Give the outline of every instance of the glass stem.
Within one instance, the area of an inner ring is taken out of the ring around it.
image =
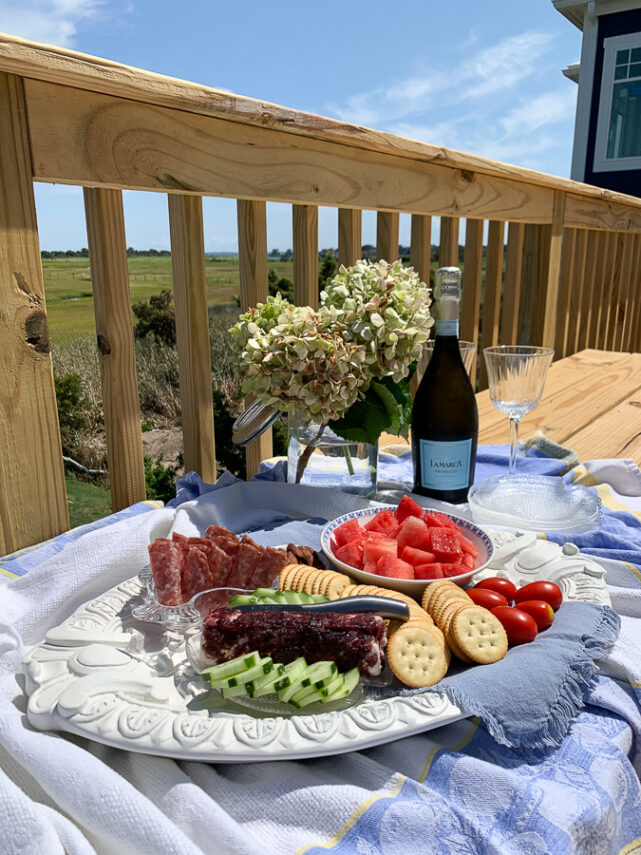
[[[509,470],[510,475],[514,474],[516,470],[516,458],[518,443],[518,432],[520,419],[517,417],[510,417],[510,447]]]
[[[352,457],[348,445],[343,446],[343,451],[346,461],[347,466],[350,476],[353,476],[355,473],[353,465]]]

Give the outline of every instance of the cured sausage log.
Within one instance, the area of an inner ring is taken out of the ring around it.
[[[323,660],[333,660],[343,672],[357,666],[362,675],[375,676],[380,673],[384,664],[384,650],[387,640],[384,619],[375,614],[355,614],[264,611],[259,613],[221,607],[213,609],[204,621],[202,635],[202,651],[216,664],[256,650],[263,656],[271,656],[274,661],[285,664],[303,655],[309,664]]]

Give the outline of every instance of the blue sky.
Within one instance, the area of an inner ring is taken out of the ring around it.
[[[376,0],[326,0],[322,5],[289,0],[225,0],[193,0],[180,4],[157,0],[0,0],[0,31],[61,46],[222,89],[566,177],[569,177],[577,86],[560,74],[562,68],[580,58],[581,34],[545,0],[450,0],[398,0],[393,4]],[[37,184],[36,193],[42,248],[79,248],[87,244],[80,189]],[[169,248],[167,201],[162,194],[125,193],[127,241],[136,248]],[[233,251],[237,248],[235,202],[209,199],[204,201],[206,250]],[[291,246],[291,211],[287,205],[268,206],[268,246],[284,249]],[[335,211],[321,208],[319,245],[336,247],[337,217]],[[375,216],[364,215],[364,242],[375,243]],[[401,217],[401,243],[409,243],[409,217]]]

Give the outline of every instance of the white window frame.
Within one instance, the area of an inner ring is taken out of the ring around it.
[[[613,95],[615,66],[617,50],[641,47],[641,32],[638,32],[604,39],[604,57],[598,114],[593,171],[597,172],[620,171],[641,169],[641,156],[614,158],[606,158],[607,146]]]

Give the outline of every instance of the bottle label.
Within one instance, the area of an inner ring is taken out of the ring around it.
[[[472,446],[472,439],[455,442],[438,442],[420,439],[419,444],[419,452],[421,484],[424,488],[440,490],[453,490],[465,488],[468,484]]]
[[[443,320],[437,319],[435,325],[435,334],[438,336],[456,336],[458,339],[459,331],[459,320]]]

